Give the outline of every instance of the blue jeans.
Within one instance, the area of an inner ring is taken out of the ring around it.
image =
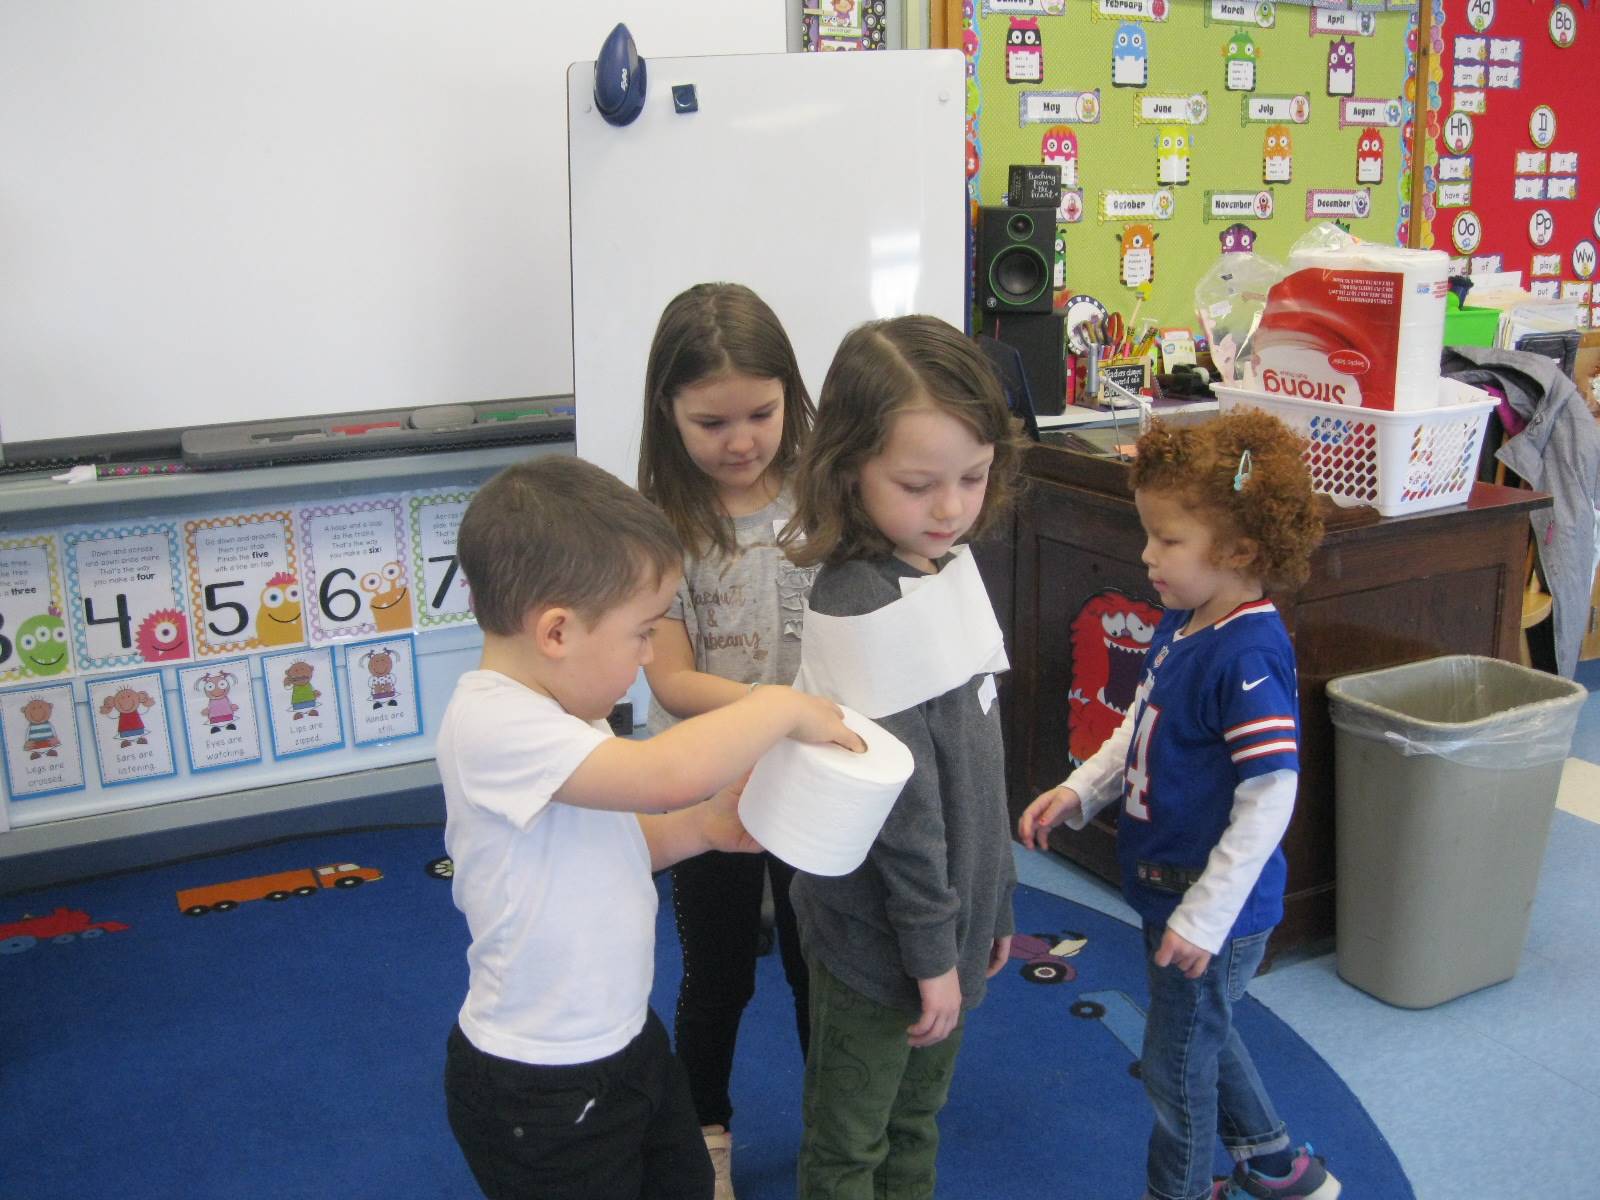
[[[1289,1146],[1286,1128],[1275,1112],[1249,1054],[1232,1025],[1232,1005],[1242,998],[1262,959],[1271,930],[1227,941],[1199,979],[1189,980],[1176,966],[1157,968],[1152,961],[1166,927],[1146,924],[1144,930],[1150,997],[1141,1065],[1143,1082],[1157,1114],[1150,1140],[1147,1163],[1148,1195],[1156,1200],[1207,1200],[1211,1195],[1215,1132],[1236,1162]]]

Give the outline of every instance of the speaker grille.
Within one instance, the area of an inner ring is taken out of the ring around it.
[[[1003,304],[1019,305],[1033,303],[1050,286],[1051,272],[1043,257],[1031,246],[1021,244],[1008,247],[995,255],[990,264],[990,287],[996,298]]]

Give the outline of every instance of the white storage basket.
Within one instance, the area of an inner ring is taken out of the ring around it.
[[[1440,379],[1440,405],[1436,408],[1398,412],[1301,399],[1233,387],[1213,386],[1221,411],[1248,406],[1268,411],[1309,441],[1304,456],[1314,489],[1345,505],[1373,505],[1383,516],[1395,516],[1465,502],[1477,474],[1478,461],[1489,414],[1497,402],[1481,390],[1453,380]]]

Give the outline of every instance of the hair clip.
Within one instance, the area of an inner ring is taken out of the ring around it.
[[[1233,489],[1236,493],[1241,491],[1251,477],[1253,470],[1251,451],[1247,447],[1242,453],[1240,457],[1237,470],[1233,478]]]

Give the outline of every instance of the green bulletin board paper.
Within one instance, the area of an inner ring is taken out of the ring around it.
[[[1002,205],[1010,164],[1062,160],[1065,183],[1077,182],[1058,214],[1057,308],[1082,293],[1130,316],[1140,297],[1134,286],[1149,276],[1149,296],[1139,312],[1166,325],[1195,326],[1193,285],[1216,261],[1229,228],[1240,224],[1255,235],[1254,250],[1281,263],[1291,245],[1317,218],[1307,216],[1310,197],[1348,209],[1337,217],[1366,240],[1394,245],[1408,209],[1403,139],[1411,110],[1405,99],[1406,47],[1414,13],[1309,7],[1258,0],[973,0],[967,26],[969,195],[976,205]],[[1266,139],[1289,133],[1289,163]],[[1271,217],[1258,215],[1262,196],[1270,197]],[[1343,73],[1354,50],[1353,82]]]

